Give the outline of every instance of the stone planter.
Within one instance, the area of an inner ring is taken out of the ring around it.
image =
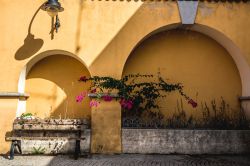
[[[25,129],[28,130],[76,130],[89,128],[89,121],[86,119],[16,119],[13,124],[13,128],[17,130]]]
[[[90,122],[85,119],[47,119],[49,120],[37,119],[28,120],[22,119],[16,119],[13,124],[13,137],[16,137],[20,142],[22,154],[59,154],[74,153],[76,141],[76,138],[80,138],[81,152],[85,153],[86,152],[90,152],[90,137],[91,133],[90,126]]]
[[[147,153],[170,154],[176,153],[179,154],[237,154],[250,153],[250,130],[179,130],[157,129],[122,129],[122,145],[123,153]]]
[[[85,119],[16,119],[13,124],[13,129],[16,130],[57,130],[73,130],[71,131],[82,129],[90,128],[90,124],[89,120]]]

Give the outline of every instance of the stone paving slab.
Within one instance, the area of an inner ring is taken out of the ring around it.
[[[3,156],[0,156],[0,166],[250,166],[250,156],[244,155],[245,156],[221,155],[201,155],[197,156],[183,155],[154,155],[132,154],[123,154],[119,155],[93,155],[89,157],[82,157],[75,161],[72,157],[66,155],[54,156],[15,156],[15,160],[9,160]]]

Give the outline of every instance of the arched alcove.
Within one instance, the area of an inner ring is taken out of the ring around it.
[[[78,82],[79,76],[85,76],[89,77],[90,74],[84,63],[79,60],[75,55],[68,52],[58,50],[54,51],[48,51],[40,54],[35,57],[24,67],[23,71],[20,76],[18,88],[19,92],[24,92],[29,94],[30,96],[27,101],[19,100],[18,105],[17,116],[24,112],[28,112],[34,114],[41,118],[51,117],[49,118],[83,118],[90,117],[89,99],[87,98],[81,103],[76,103],[76,96],[82,92],[87,90],[90,85],[86,83],[84,84]]]
[[[238,69],[241,78],[242,90],[242,96],[249,96],[250,94],[250,68],[247,61],[246,60],[246,56],[235,43],[231,40],[229,36],[227,36],[223,33],[216,29],[215,28],[200,24],[187,25],[183,25],[179,23],[175,23],[173,24],[162,25],[161,27],[154,27],[148,28],[143,29],[143,33],[140,33],[136,39],[131,39],[130,36],[125,36],[124,35],[123,40],[129,40],[130,46],[132,47],[126,47],[121,57],[121,67],[124,68],[126,62],[132,51],[141,43],[147,39],[155,34],[165,31],[171,30],[174,29],[183,29],[196,31],[206,35],[218,42],[219,44],[225,48],[233,59]],[[120,75],[122,75],[123,70],[122,69]],[[133,31],[132,31],[131,33],[137,33]]]
[[[227,50],[215,40],[208,36],[193,30],[180,28],[178,28],[165,30],[160,29],[154,32],[149,35],[137,45],[128,58],[124,66],[123,75],[139,73],[144,74],[156,74],[160,69],[161,76],[172,83],[182,83],[184,86],[184,91],[192,98],[198,101],[198,108],[193,108],[184,101],[183,102],[184,109],[188,112],[199,116],[202,113],[197,111],[201,106],[201,102],[205,102],[210,103],[213,99],[218,100],[218,105],[222,96],[232,109],[239,109],[238,97],[242,94],[242,81],[237,67],[235,61]],[[162,112],[167,115],[177,110],[177,99],[180,103],[181,96],[177,93],[170,93],[166,98],[159,101]]]

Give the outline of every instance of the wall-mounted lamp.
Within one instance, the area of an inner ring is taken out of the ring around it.
[[[60,28],[60,23],[58,15],[58,12],[60,12],[64,11],[64,9],[58,1],[59,0],[48,0],[41,8],[42,10],[47,11],[47,12],[52,18],[53,21],[55,16],[56,16],[56,21],[54,25],[53,26],[56,30],[57,33],[59,26]]]

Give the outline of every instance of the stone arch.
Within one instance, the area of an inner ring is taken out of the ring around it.
[[[60,55],[73,58],[74,59],[81,63],[86,69],[90,77],[90,75],[91,75],[85,63],[77,56],[67,51],[61,50],[48,50],[37,55],[33,58],[25,65],[21,71],[19,78],[18,85],[18,92],[21,93],[25,93],[25,83],[28,75],[32,68],[33,67],[39,62],[48,57],[52,57],[54,55]],[[16,114],[16,117],[18,117],[23,113],[26,111],[26,100],[20,99],[19,98],[18,102]]]
[[[194,109],[176,92],[171,93],[165,98],[157,101],[161,109],[161,113],[168,116],[172,116],[176,111],[184,109],[187,114],[191,114],[196,117],[201,116],[202,111],[195,111],[197,110],[201,110],[201,103],[205,102],[210,106],[210,101],[215,100],[218,105],[221,101],[221,96],[229,104],[231,109],[238,110],[239,106],[237,97],[241,94],[242,89],[241,85],[241,81],[238,70],[233,60],[227,51],[217,42],[208,36],[195,31],[179,29],[172,29],[174,30],[163,31],[152,36],[144,41],[132,52],[127,61],[125,66],[123,75],[136,74],[134,73],[150,74],[154,74],[156,75],[159,70],[164,79],[171,83],[183,83],[184,89],[183,89],[186,94],[193,99],[198,102],[198,107]],[[226,82],[227,86],[223,86]]]
[[[149,33],[144,36],[143,35],[139,41],[140,42],[135,43],[131,51],[125,56],[127,57],[123,59],[126,60],[122,62],[122,72],[123,72],[125,65],[126,62],[129,56],[138,45],[150,37],[157,33],[165,31],[179,28],[182,29],[187,29],[199,32],[206,35],[210,37],[216,41],[225,48],[232,57],[236,65],[240,75],[242,87],[242,96],[250,96],[250,68],[247,62],[243,53],[237,45],[225,35],[219,31],[213,28],[200,24],[187,25],[183,25],[179,23],[173,23],[175,24],[170,24],[153,30]]]

